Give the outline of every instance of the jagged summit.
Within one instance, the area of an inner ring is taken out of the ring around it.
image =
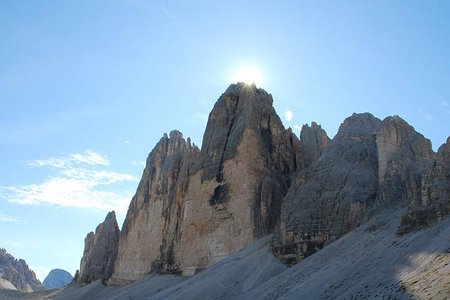
[[[322,151],[328,144],[330,140],[325,131],[316,122],[312,122],[310,127],[307,124],[303,125],[300,134],[300,142],[302,147],[301,150],[302,155],[304,164],[303,168],[309,167],[315,159],[321,155]]]
[[[89,283],[99,279],[106,280],[111,276],[113,269],[113,265],[117,255],[117,248],[120,232],[116,219],[115,212],[111,211],[107,215],[102,223],[98,225],[95,231],[88,234],[85,239],[85,246],[83,256],[81,260],[78,280],[83,283]]]
[[[256,86],[239,83],[230,86],[217,101],[210,114],[200,150],[184,140],[180,131],[174,131],[163,137],[149,155],[142,179],[130,205],[124,224],[118,248],[118,255],[111,282],[135,280],[150,272],[180,272],[190,274],[207,267],[246,245],[255,239],[273,230],[279,218],[282,200],[290,185],[290,178],[298,165],[296,152],[300,151],[299,141],[291,131],[285,130],[272,105],[272,96]]]
[[[17,290],[25,292],[39,291],[44,289],[41,283],[36,277],[35,273],[30,269],[25,260],[21,259],[16,259],[4,249],[0,247],[0,289],[6,289]]]
[[[109,214],[95,234],[88,235],[81,268],[81,277],[86,283],[96,278],[108,279],[113,284],[131,282],[152,273],[178,273],[192,275],[214,264],[261,237],[273,232],[272,250],[280,259],[288,264],[296,263],[361,225],[384,209],[395,207],[408,208],[408,212],[402,219],[402,227],[399,232],[406,232],[437,221],[450,212],[448,164],[449,158],[448,144],[441,147],[437,156],[431,149],[431,143],[397,115],[381,120],[368,113],[356,113],[344,120],[334,138],[330,139],[320,125],[314,123],[302,127],[299,138],[289,129],[285,129],[273,106],[272,95],[252,84],[238,83],[229,86],[216,102],[208,118],[201,149],[196,147],[177,130],[164,135],[150,153],[140,183],[132,200],[121,232],[109,221],[116,218]],[[102,236],[114,236],[107,245],[108,253],[91,249],[105,249]],[[108,258],[103,261],[89,258],[93,252]]]

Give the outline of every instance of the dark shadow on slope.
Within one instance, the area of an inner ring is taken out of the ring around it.
[[[402,236],[395,234],[404,209],[392,212],[385,212],[375,217],[367,223],[282,273],[253,290],[243,295],[238,299],[393,299],[433,299],[450,295],[450,217],[431,227]]]

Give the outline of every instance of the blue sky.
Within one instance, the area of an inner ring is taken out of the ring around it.
[[[200,146],[207,116],[216,100],[243,67],[258,68],[261,78],[260,86],[273,94],[275,107],[287,127],[292,127],[297,134],[300,126],[315,120],[333,137],[342,121],[354,112],[370,112],[380,118],[397,113],[432,141],[435,151],[450,134],[450,1],[151,1],[147,0],[91,1],[1,0],[0,5],[0,245],[17,257],[24,258],[42,279],[51,268],[63,268],[72,273],[79,267],[85,235],[103,220],[108,210],[116,209],[121,226],[129,202],[137,186],[146,157],[163,133],[177,128]]]

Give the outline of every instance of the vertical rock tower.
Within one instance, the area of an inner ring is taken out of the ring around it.
[[[432,150],[430,142],[398,116],[388,117],[382,121],[369,113],[353,114],[342,123],[335,137],[331,141],[324,130],[315,123],[303,126],[299,140],[290,129],[285,129],[273,106],[272,96],[254,85],[240,83],[230,85],[217,101],[209,117],[200,150],[178,131],[165,134],[148,156],[146,166],[135,195],[131,201],[121,233],[112,214],[96,230],[88,235],[79,278],[85,283],[97,279],[108,279],[113,285],[137,280],[151,273],[180,273],[190,276],[210,266],[249,244],[258,238],[274,232],[273,252],[287,264],[294,264],[359,226],[373,215],[386,208],[403,208],[406,212],[402,219],[399,234],[437,221],[450,212],[449,187],[450,140],[440,148],[437,155]]]
[[[279,219],[282,200],[290,185],[291,175],[297,170],[300,147],[299,141],[291,131],[284,128],[272,105],[272,96],[254,85],[239,83],[230,86],[218,100],[209,116],[201,151],[194,146],[177,131],[163,137],[149,156],[142,179],[130,205],[120,238],[118,254],[111,282],[120,283],[138,279],[151,272],[181,272],[185,274],[192,274],[215,263],[260,237],[272,231]]]
[[[119,241],[118,254],[111,283],[121,283],[139,279],[151,272],[169,272],[177,270],[177,264],[174,258],[174,250],[175,244],[179,238],[179,229],[180,217],[184,198],[188,191],[188,182],[193,163],[197,159],[199,152],[198,148],[192,145],[189,139],[185,140],[180,131],[172,131],[169,136],[165,134],[148,156],[146,165],[136,193],[130,204]]]
[[[120,232],[116,219],[114,211],[110,211],[107,215],[103,223],[98,225],[95,232],[90,232],[85,239],[85,247],[82,259],[80,265],[80,271],[77,280],[83,283],[89,283],[98,279],[105,280],[109,279],[112,273],[114,264],[117,254],[117,249]]]

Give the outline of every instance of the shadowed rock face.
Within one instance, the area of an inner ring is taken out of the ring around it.
[[[99,279],[106,280],[111,276],[115,259],[117,255],[117,250],[120,232],[116,219],[114,211],[110,211],[107,215],[103,223],[99,224],[96,229],[95,234],[91,232],[85,237],[85,246],[83,256],[81,260],[78,280],[82,283],[89,283]]]
[[[299,174],[284,200],[282,208],[281,224],[274,241],[274,252],[287,263],[292,264],[323,247],[326,242],[333,241],[361,224],[365,216],[368,207],[372,205],[376,197],[377,183],[377,171],[376,146],[374,134],[381,125],[381,121],[369,114],[356,114],[346,119],[340,127],[336,136],[323,151],[320,157],[312,163],[310,168]]]
[[[378,182],[379,186],[377,194],[377,203],[378,207],[386,207],[393,204],[404,204],[420,202],[422,181],[423,176],[430,168],[435,157],[435,153],[432,151],[431,142],[415,131],[413,127],[408,124],[398,116],[386,118],[383,122],[381,127],[376,134],[378,165]]]
[[[322,151],[328,144],[330,140],[325,131],[321,127],[321,126],[314,122],[312,122],[311,126],[305,125],[302,128],[300,133],[301,151],[302,155],[303,167],[309,167],[315,159],[319,157]]]
[[[5,249],[0,248],[0,277],[9,282],[18,290],[26,292],[30,292],[43,290],[41,283],[36,277],[35,273],[31,270],[29,268],[25,260],[21,259],[15,259],[11,254],[7,253]]]
[[[422,185],[420,199],[412,202],[407,212],[402,218],[401,225],[399,229],[399,233],[405,233],[439,221],[445,216],[450,213],[450,136],[446,142],[439,148],[436,159],[433,163],[429,171],[425,173],[422,179]]]
[[[274,252],[287,263],[292,264],[313,253],[325,245],[357,227],[371,215],[381,209],[396,206],[406,207],[411,203],[420,202],[422,191],[422,182],[431,166],[435,155],[431,148],[431,143],[399,117],[389,117],[381,121],[369,114],[355,114],[342,124],[337,135],[323,151],[321,156],[307,169],[299,175],[284,200],[280,228],[274,242]]]

